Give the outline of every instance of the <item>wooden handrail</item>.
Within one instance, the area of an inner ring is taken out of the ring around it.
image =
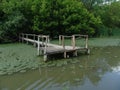
[[[40,46],[39,41],[40,43],[40,37],[42,40],[42,48],[44,45],[44,56],[46,54],[47,50],[47,45],[49,42],[49,36],[47,35],[38,35],[38,56],[40,53],[39,49],[40,51]],[[44,40],[45,38],[45,42]]]
[[[76,36],[84,37],[88,37],[88,35],[84,35],[78,34],[73,34]]]

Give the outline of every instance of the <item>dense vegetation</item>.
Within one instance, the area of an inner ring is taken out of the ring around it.
[[[4,42],[15,41],[18,39],[18,34],[23,32],[24,33],[31,33],[44,34],[48,34],[52,37],[56,37],[60,34],[65,34],[70,35],[76,33],[87,34],[92,37],[93,36],[98,36],[102,35],[106,33],[108,35],[112,35],[113,30],[117,30],[115,28],[119,29],[120,27],[120,1],[107,0],[107,1],[111,1],[111,4],[103,4],[105,0],[57,0],[9,0],[0,0],[0,42]]]

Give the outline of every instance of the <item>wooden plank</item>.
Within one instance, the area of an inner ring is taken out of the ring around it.
[[[64,47],[59,45],[48,43],[47,46],[49,47],[62,48]],[[35,41],[31,39],[23,38],[23,39],[32,43],[34,43],[34,42],[38,44],[38,43],[41,44],[43,43],[40,41],[39,42],[35,40]],[[74,47],[70,46],[65,46],[65,49],[72,49]],[[82,47],[75,47],[75,49],[84,48]],[[44,42],[44,44],[45,44],[45,43]]]
[[[77,55],[78,50],[83,50],[87,51],[88,49],[88,36],[86,35],[78,35],[66,36],[60,35],[59,38],[59,44],[63,44],[61,45],[53,44],[49,43],[49,36],[45,35],[41,35],[29,34],[20,34],[22,35],[21,37],[19,36],[22,40],[22,42],[25,41],[30,42],[34,44],[37,44],[38,45],[37,50],[38,51],[37,54],[40,55],[40,51],[44,53],[42,53],[44,56],[44,61],[46,61],[48,56],[49,55],[59,53],[63,53],[64,58],[67,58],[67,52],[72,52],[74,56],[78,56]],[[85,41],[86,39],[85,43],[85,47],[78,47],[74,45],[76,45],[75,38],[76,40],[75,36],[78,36],[85,37]],[[65,37],[69,37],[68,38],[72,37],[71,43],[72,41],[72,46],[65,46],[65,39],[64,41]],[[33,39],[31,39],[28,37],[29,35],[33,36]],[[38,40],[35,40],[36,35],[38,38]]]

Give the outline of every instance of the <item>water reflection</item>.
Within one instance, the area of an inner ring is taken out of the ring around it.
[[[117,72],[116,73],[120,74],[120,65],[116,67],[112,67],[113,72]]]
[[[0,79],[0,90],[120,90],[119,84],[120,82],[120,78],[118,74],[119,73],[120,75],[120,58],[119,54],[120,52],[119,47],[107,47],[103,48],[93,48],[92,50],[92,54],[89,56],[82,56],[75,58],[71,59],[75,62],[78,62],[76,63],[69,63],[68,65],[60,67],[53,67],[41,68],[40,66],[38,70],[30,71],[26,73],[21,73],[10,76],[1,76]]]

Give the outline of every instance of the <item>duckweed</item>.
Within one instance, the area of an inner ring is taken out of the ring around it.
[[[27,70],[34,69],[32,70],[37,69],[40,67],[42,68],[49,67],[63,67],[65,65],[69,65],[69,63],[75,64],[76,63],[80,63],[79,68],[83,68],[86,67],[82,65],[81,62],[84,63],[84,61],[80,60],[82,58],[77,57],[66,59],[53,60],[46,62],[43,61],[43,57],[41,56],[37,56],[37,51],[35,47],[31,45],[22,44],[18,43],[13,43],[15,44],[4,44],[0,45],[0,75],[10,74],[8,75],[10,75],[16,72],[26,72]],[[89,43],[89,44],[94,47],[90,48],[94,51],[91,51],[92,52],[91,55],[95,55],[95,59],[98,56],[97,53],[92,53],[95,51],[99,51],[98,52],[102,50],[104,52],[100,54],[106,54],[110,56],[111,56],[112,52],[110,48],[112,48],[112,47],[108,47],[108,46],[116,46],[118,47],[114,49],[118,50],[119,49],[118,42],[120,39],[112,39],[108,38],[110,39],[105,38],[107,39],[102,40],[104,39],[97,40],[99,39],[91,39]],[[104,50],[104,48],[98,48],[94,46],[106,46],[107,46],[108,50]],[[113,54],[115,59],[116,58],[119,59],[119,56]],[[89,68],[93,68],[92,66],[95,66],[93,65],[91,66],[87,66]],[[105,42],[105,45],[103,45],[102,41],[103,42]],[[109,40],[109,42],[107,42],[105,41]],[[74,69],[73,67],[70,68]]]

